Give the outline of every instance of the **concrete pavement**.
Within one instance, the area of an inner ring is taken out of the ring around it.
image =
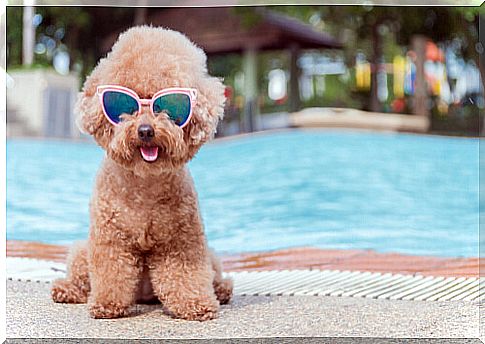
[[[160,305],[138,305],[133,308],[133,316],[114,320],[97,320],[89,318],[85,305],[54,304],[50,298],[50,284],[41,282],[7,281],[7,338],[89,338],[93,342],[100,338],[149,339],[208,339],[221,338],[230,339],[259,338],[258,342],[267,342],[263,338],[280,337],[279,342],[284,342],[283,337],[326,337],[329,342],[350,343],[368,339],[372,342],[392,343],[402,341],[379,340],[375,338],[450,338],[447,342],[479,342],[473,340],[463,341],[459,338],[479,338],[479,308],[477,303],[454,301],[441,302],[397,301],[341,297],[303,296],[282,296],[264,297],[236,296],[230,305],[223,306],[218,319],[202,323],[173,319],[163,313]],[[350,337],[365,337],[349,341]],[[295,338],[287,340],[299,342]],[[422,341],[433,343],[440,341]],[[338,339],[333,337],[348,337]]]

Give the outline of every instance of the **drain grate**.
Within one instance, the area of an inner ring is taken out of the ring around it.
[[[385,273],[377,273],[354,271],[322,270],[283,270],[281,271],[239,272],[231,272],[226,275],[233,277],[235,288],[234,293],[240,295],[287,295],[344,296],[374,298],[379,299],[435,301],[454,300],[477,301],[485,294],[485,278],[446,277],[419,276]]]
[[[354,271],[324,270],[270,270],[272,271],[247,272],[230,272],[226,274],[234,279],[235,295],[304,295],[361,297],[381,299],[434,301],[455,300],[476,301],[481,300],[485,293],[485,278],[445,277],[418,276],[386,273],[377,273]],[[40,281],[48,282],[65,276],[65,264],[25,258],[7,257],[7,276],[9,280]]]

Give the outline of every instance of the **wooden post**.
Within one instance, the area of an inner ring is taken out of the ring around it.
[[[23,38],[22,63],[27,66],[32,65],[33,61],[34,54],[35,34],[35,29],[33,25],[34,10],[34,6],[25,6],[23,9]]]
[[[257,53],[255,48],[247,48],[244,53],[243,59],[244,79],[244,94],[245,102],[242,121],[242,129],[246,132],[251,132],[257,130],[257,121],[259,113],[258,103],[257,66]]]
[[[291,53],[290,62],[290,76],[289,99],[289,112],[295,112],[299,110],[301,105],[300,96],[299,84],[300,70],[298,67],[297,63],[299,55],[299,46],[295,44],[290,47],[290,55]]]
[[[428,104],[428,95],[426,85],[425,74],[424,69],[424,65],[426,58],[426,37],[419,35],[415,35],[412,39],[412,47],[416,55],[416,59],[415,64],[416,68],[415,85],[413,101],[413,114],[426,116],[429,115]]]
[[[139,0],[138,3],[138,7],[135,8],[134,26],[135,25],[142,25],[146,23],[147,11],[147,0]]]
[[[378,97],[378,91],[379,87],[378,82],[378,77],[379,67],[381,62],[382,52],[382,40],[379,31],[380,22],[373,25],[372,31],[373,45],[373,53],[371,67],[371,87],[370,102],[369,106],[371,111],[376,112],[381,112],[381,104]]]

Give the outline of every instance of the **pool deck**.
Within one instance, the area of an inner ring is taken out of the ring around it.
[[[423,133],[427,133],[430,126],[430,119],[426,116],[417,116],[413,115],[370,112],[355,109],[343,108],[330,108],[307,108],[289,115],[289,123],[292,127],[305,128],[344,128],[361,129],[377,131],[406,132]]]
[[[222,255],[223,266],[225,271],[245,271],[317,269],[342,270],[380,272],[388,272],[404,274],[435,276],[478,277],[480,261],[485,264],[485,259],[471,258],[447,258],[427,256],[417,256],[394,253],[380,253],[370,250],[329,250],[310,247],[300,247],[266,252],[246,253],[235,255]],[[7,257],[21,257],[48,260],[58,262],[65,262],[69,246],[52,245],[32,242],[7,240]]]
[[[224,338],[230,340],[222,342],[252,343],[309,343],[307,337],[326,337],[310,343],[419,343],[418,338],[449,338],[435,341],[427,339],[424,343],[479,343],[479,340],[463,338],[479,338],[479,307],[477,303],[454,301],[441,302],[395,301],[346,297],[304,296],[244,296],[236,295],[230,304],[222,306],[218,319],[202,323],[173,319],[164,314],[160,305],[135,305],[131,317],[109,320],[96,320],[89,317],[85,305],[54,304],[50,298],[50,283],[7,281],[7,338],[42,338],[44,344],[50,338],[80,338],[72,342],[107,342],[98,338],[142,339],[136,343],[153,342],[148,339],[205,339]],[[66,339],[58,339],[57,343],[65,343]],[[395,341],[382,338],[402,338]],[[273,342],[267,339],[278,337]]]
[[[231,304],[222,306],[218,319],[202,323],[173,319],[164,314],[160,305],[135,305],[130,317],[112,320],[96,320],[89,317],[85,305],[54,304],[50,297],[50,282],[9,279],[7,283],[7,342],[23,342],[19,338],[42,338],[42,342],[66,343],[66,338],[78,338],[71,342],[104,343],[105,338],[144,339],[136,342],[153,342],[157,339],[202,339],[208,342],[217,338],[218,342],[259,343],[318,343],[479,343],[483,318],[479,301],[412,301],[348,297],[300,295],[286,296],[246,296],[237,292]],[[222,256],[225,271],[238,272],[242,271],[326,269],[384,272],[418,275],[479,277],[479,260],[475,258],[446,258],[424,257],[360,250],[325,250],[305,247],[267,252]],[[7,257],[33,258],[64,263],[69,247],[11,240],[7,242]]]

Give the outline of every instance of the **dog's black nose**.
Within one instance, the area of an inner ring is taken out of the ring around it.
[[[138,127],[138,134],[139,138],[143,141],[148,142],[152,140],[154,136],[154,129],[151,125],[145,124],[143,124]]]

